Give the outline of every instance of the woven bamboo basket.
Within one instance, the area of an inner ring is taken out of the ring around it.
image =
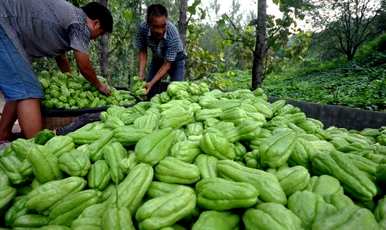
[[[64,117],[45,117],[44,116],[43,127],[47,129],[54,130],[64,127],[72,123],[77,117],[78,116],[68,116]]]

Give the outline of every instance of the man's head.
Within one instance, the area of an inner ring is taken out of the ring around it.
[[[151,4],[147,9],[147,18],[146,16],[147,23],[150,27],[151,32],[151,36],[158,40],[162,39],[166,31],[166,29],[168,14],[167,10],[163,5],[159,4]]]
[[[96,2],[92,2],[80,8],[86,13],[87,17],[87,25],[89,28],[91,32],[91,39],[95,39],[100,36],[107,32],[107,33],[111,33],[113,28],[113,19],[110,11],[104,6]]]

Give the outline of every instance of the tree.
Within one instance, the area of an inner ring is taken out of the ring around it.
[[[109,35],[109,49],[108,54],[109,60],[108,73],[111,75],[112,85],[121,87],[125,87],[129,82],[129,78],[137,74],[137,58],[135,46],[135,36],[138,26],[141,21],[142,11],[142,0],[108,0],[110,10],[111,10],[114,20],[114,26],[113,33]],[[99,60],[97,56],[94,60]]]
[[[234,21],[241,21],[242,17],[243,16],[239,13],[241,5],[240,6],[239,0],[232,0],[230,15],[230,18]]]
[[[216,26],[220,37],[221,38],[218,43],[220,44],[218,48],[220,52],[223,52],[224,60],[226,68],[223,70],[240,69],[244,69],[246,68],[251,69],[254,50],[255,40],[255,30],[256,25],[242,25],[241,15],[234,12],[239,9],[236,6],[229,14],[223,14],[220,20],[218,21]],[[208,34],[208,36],[215,37],[212,31],[212,34]]]
[[[386,22],[385,24],[386,18],[386,0],[381,0],[381,6],[378,18],[377,19],[376,25],[377,29],[381,32],[386,32]]]
[[[377,19],[380,13],[380,1],[366,0],[328,0],[318,1],[314,0],[312,2],[315,7],[312,13],[315,27],[325,31],[323,32],[330,38],[330,42],[336,50],[346,56],[347,60],[351,61],[354,57],[358,49],[364,42],[368,41],[371,37],[380,31],[373,29],[372,25]]]
[[[191,66],[194,65],[196,56],[192,53],[197,50],[191,47],[196,47],[198,40],[200,36],[196,36],[196,34],[191,34],[196,32],[197,27],[190,25],[195,23],[196,17],[200,20],[204,19],[206,16],[205,10],[198,6],[201,4],[201,0],[194,0],[191,5],[188,6],[188,0],[180,0],[180,8],[178,26],[179,32],[183,45],[184,50],[187,52],[188,56],[185,62],[186,70],[186,78],[192,78],[192,73],[195,72]],[[189,39],[186,37],[189,36]],[[188,16],[189,13],[189,18]]]
[[[187,24],[188,20],[187,19],[187,15],[188,1],[186,0],[180,0],[179,18],[178,25],[179,32],[183,45],[184,49],[186,46],[186,40]]]
[[[179,16],[178,27],[180,35],[183,45],[183,47],[186,47],[186,40],[187,22],[187,15],[188,1],[186,0],[180,0]]]
[[[267,12],[266,14],[267,7],[266,0],[258,0],[258,17],[257,21],[256,40],[255,48],[253,56],[252,79],[252,89],[256,89],[257,87],[261,85],[263,77],[264,69],[264,60],[266,52],[266,30]]]
[[[108,53],[109,55],[108,42],[109,38],[107,34],[106,34],[101,37],[99,42],[100,48],[100,60],[99,58],[100,66],[100,70],[103,77],[107,77],[108,82],[111,84],[112,82],[111,75],[108,74]],[[108,0],[99,0],[100,4],[104,5],[106,8],[108,5]]]
[[[220,0],[213,0],[210,5],[211,9],[213,9],[213,10],[215,14],[215,16],[217,16],[220,9],[220,5],[218,1]]]
[[[282,15],[279,19],[277,16],[265,14],[265,37],[266,35],[264,49],[260,51],[260,55],[264,54],[262,57],[258,57],[256,47],[257,47],[259,30],[259,21],[256,15],[256,11],[251,11],[248,21],[250,21],[248,25],[241,25],[239,19],[234,19],[226,14],[224,14],[217,24],[218,29],[226,44],[232,44],[232,47],[237,47],[236,44],[240,44],[242,52],[233,49],[233,56],[240,57],[236,60],[240,60],[242,56],[246,54],[250,56],[248,60],[252,65],[253,76],[256,76],[258,64],[252,60],[256,61],[260,58],[263,64],[263,74],[260,75],[259,84],[262,82],[266,73],[272,70],[273,62],[276,53],[286,47],[290,35],[295,32],[302,32],[296,26],[296,19],[298,18],[302,19],[304,16],[304,10],[308,8],[310,4],[306,4],[301,0],[273,0],[273,2],[279,6]]]
[[[188,28],[188,25],[192,18],[192,17],[196,15],[198,10],[200,11],[200,19],[205,19],[206,15],[205,11],[201,8],[197,7],[201,4],[201,0],[193,0],[195,1],[191,4],[193,5],[188,6],[188,0],[180,0],[179,11],[179,15],[178,28],[179,32],[183,45],[184,49],[186,46],[186,36]],[[189,18],[187,18],[187,13],[191,14],[190,15]]]

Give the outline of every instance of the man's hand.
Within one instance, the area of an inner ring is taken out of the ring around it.
[[[170,69],[171,67],[171,63],[166,61],[164,63],[153,78],[150,82],[146,83],[145,87],[146,89],[146,94],[148,94],[152,87],[164,77]]]
[[[144,73],[139,73],[139,79],[143,81],[144,81],[145,77],[144,79]]]
[[[147,82],[145,85],[145,90],[146,88],[145,94],[147,95],[150,91],[154,85],[152,82]]]
[[[111,94],[111,92],[108,86],[107,85],[102,83],[99,87],[98,85],[98,90],[103,94],[107,96],[110,96]]]
[[[99,81],[93,68],[90,60],[88,54],[83,53],[75,50],[74,52],[78,67],[82,75],[92,84],[102,93],[106,95],[110,95],[111,94],[109,89],[107,85],[104,84]]]

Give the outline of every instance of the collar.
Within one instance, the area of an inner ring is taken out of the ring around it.
[[[167,37],[167,33],[169,21],[167,21],[166,30],[163,38],[166,39]],[[148,32],[147,36],[150,37],[151,37],[151,33],[150,26],[148,26],[149,28],[148,27]]]
[[[87,16],[84,12],[83,10],[79,9],[78,10],[80,11],[81,17],[83,17],[84,22],[87,29],[88,35],[88,37],[91,41],[91,29],[88,27],[87,22]]]

